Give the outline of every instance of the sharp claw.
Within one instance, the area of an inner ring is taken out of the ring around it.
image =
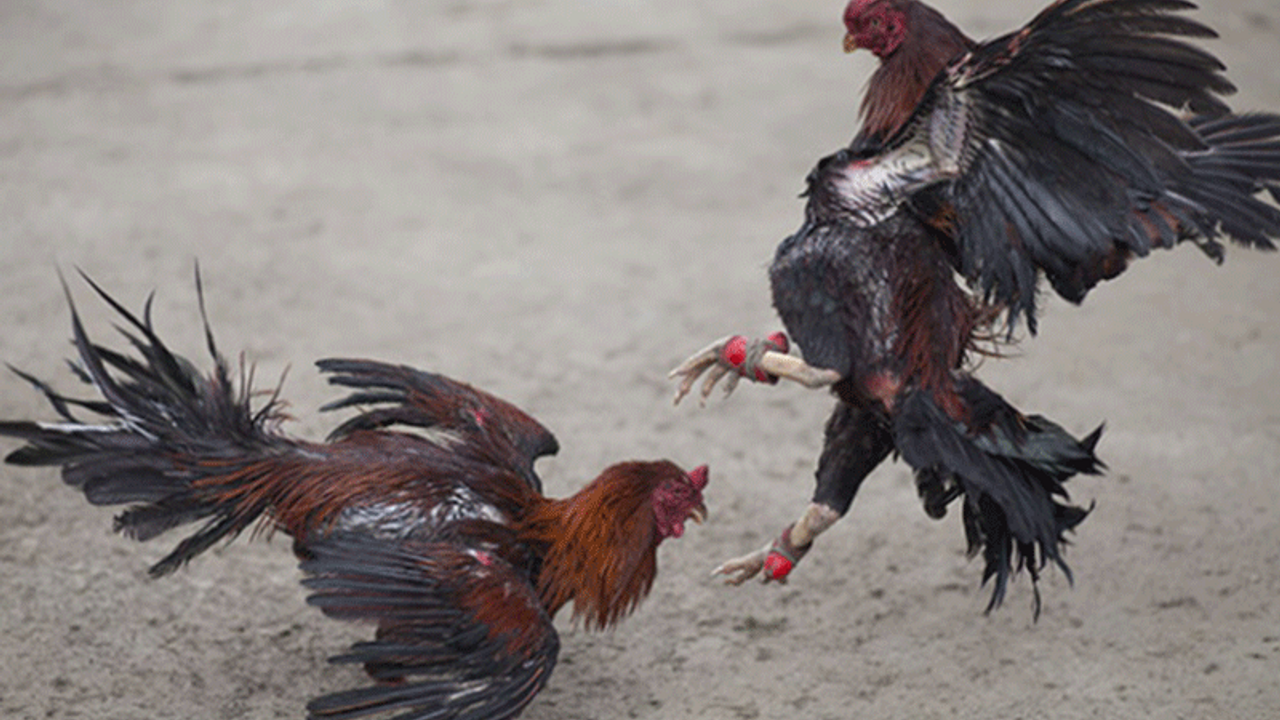
[[[726,398],[734,392],[742,376],[742,369],[725,361],[724,356],[726,346],[732,340],[737,339],[741,340],[741,336],[727,336],[710,344],[688,358],[668,373],[668,379],[680,379],[674,395],[673,404],[677,405],[692,391],[693,387],[701,381],[699,405],[704,407],[716,385],[724,379],[723,396]],[[768,352],[761,357],[768,360]],[[754,379],[762,379],[758,373]],[[783,351],[775,350],[774,355]],[[775,340],[774,347],[779,346]]]
[[[737,386],[742,376],[738,374],[734,373],[729,375],[725,382],[723,389],[723,397],[728,398],[733,392]]]
[[[700,352],[688,358],[675,368],[669,372],[668,378],[673,379],[681,375],[687,375],[702,367],[707,363],[706,352],[701,350]]]
[[[674,396],[674,404],[678,404],[692,389],[700,377],[709,371],[714,374],[705,380],[713,385],[720,376],[714,372],[718,368],[723,347],[729,335],[708,345],[692,355],[679,365],[668,373],[668,379],[682,378]],[[703,406],[709,391],[703,393]]]
[[[705,366],[688,369],[683,369],[681,373],[684,376],[676,390],[675,399],[675,403],[679,404],[680,400],[688,394],[696,383],[699,378],[705,370]]]
[[[684,361],[668,372],[667,379],[672,380],[684,374],[688,371],[688,366],[692,358],[691,358]]]
[[[726,336],[704,347],[690,356],[668,375],[673,378],[677,375],[685,374],[698,367],[714,362],[719,358],[722,346],[727,342],[730,336]]]
[[[718,364],[714,364],[708,369],[701,388],[701,401],[704,406],[715,386],[725,375],[729,374],[730,369]]]
[[[691,389],[696,376],[686,376],[677,388],[675,394],[673,404],[678,405],[682,399],[686,396]]]
[[[725,575],[724,580],[724,584],[728,585],[739,586],[751,578],[754,574],[741,569],[725,568],[723,565],[716,574]]]

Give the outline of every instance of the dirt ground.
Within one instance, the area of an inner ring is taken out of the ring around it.
[[[726,333],[776,330],[764,270],[775,244],[799,223],[801,181],[814,160],[849,139],[871,56],[841,54],[840,2],[482,0],[422,2],[355,0],[57,2],[8,0],[0,11],[0,359],[72,388],[63,366],[70,324],[55,271],[82,268],[134,308],[156,289],[155,319],[172,346],[200,356],[191,266],[200,260],[214,329],[225,352],[242,348],[268,386],[285,368],[297,435],[320,438],[333,421],[314,412],[332,394],[310,367],[320,356],[369,356],[433,369],[480,385],[523,406],[556,431],[565,450],[539,466],[551,494],[568,494],[616,459],[669,457],[684,465],[711,463],[711,521],[661,549],[662,572],[651,598],[619,631],[593,636],[565,625],[560,667],[525,716],[531,720],[619,718],[1267,718],[1280,716],[1280,386],[1274,373],[1280,348],[1280,256],[1235,251],[1219,269],[1188,248],[1146,261],[1077,308],[1049,301],[1041,334],[1010,361],[987,361],[980,375],[1024,410],[1045,413],[1079,434],[1107,421],[1100,450],[1111,472],[1072,481],[1075,500],[1098,503],[1069,550],[1076,586],[1050,572],[1043,617],[1033,624],[1026,580],[1015,583],[1003,610],[984,618],[979,561],[967,561],[956,514],[934,523],[921,511],[905,466],[888,462],[865,485],[849,517],[823,538],[785,587],[726,588],[707,574],[722,558],[762,545],[806,505],[829,397],[793,386],[743,386],[729,401],[672,408],[666,370],[703,343]],[[369,629],[332,623],[307,606],[287,541],[239,541],[158,582],[144,574],[172,541],[139,545],[110,533],[112,510],[90,507],[51,472],[0,467],[0,715],[16,718],[299,718],[307,698],[364,682],[357,670],[324,662]],[[1280,12],[1271,0],[1208,0],[1199,15],[1223,33],[1213,44],[1241,88],[1235,107],[1280,110]],[[938,1],[970,33],[985,38],[1026,20],[1039,4]],[[0,376],[0,418],[50,415],[23,382]],[[109,316],[74,275],[70,281],[93,334],[110,336]]]

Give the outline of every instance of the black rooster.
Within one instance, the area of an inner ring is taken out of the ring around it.
[[[1269,249],[1280,232],[1280,211],[1254,196],[1280,180],[1280,115],[1232,115],[1216,94],[1231,89],[1216,58],[1178,38],[1213,34],[1206,26],[1170,12],[1190,6],[1177,0],[1062,0],[1017,31],[981,45],[957,41],[952,47],[968,48],[936,74],[905,121],[877,119],[879,130],[861,132],[851,147],[821,160],[809,176],[804,223],[778,247],[770,272],[774,306],[805,359],[788,354],[785,334],[751,342],[739,335],[713,343],[674,370],[678,402],[704,373],[703,399],[722,378],[730,392],[740,377],[772,382],[783,376],[812,387],[832,387],[840,400],[828,424],[812,504],[773,544],[717,568],[735,584],[764,571],[764,580],[782,580],[819,534],[846,513],[864,477],[895,451],[914,469],[926,512],[937,518],[959,497],[970,551],[985,556],[984,580],[996,579],[988,611],[1002,603],[1010,573],[1025,568],[1033,580],[1050,561],[1071,576],[1061,554],[1065,536],[1088,512],[1068,503],[1064,483],[1075,474],[1102,470],[1094,451],[1101,428],[1079,440],[1044,417],[1023,415],[966,371],[966,359],[976,351],[993,352],[1022,319],[1033,333],[1039,277],[1070,301],[1080,302],[1096,283],[1119,274],[1131,258],[1190,239],[1219,260],[1222,234],[1245,246]],[[862,29],[901,31],[887,15],[849,25],[851,35]],[[910,1],[857,2],[858,10],[924,6]],[[1189,108],[1201,114],[1184,121],[1168,108]],[[901,52],[897,47],[865,40],[869,48]]]

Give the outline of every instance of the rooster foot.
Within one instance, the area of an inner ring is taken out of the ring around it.
[[[713,571],[712,575],[725,575],[726,584],[739,585],[760,573],[763,583],[775,582],[785,584],[788,576],[796,564],[809,550],[813,536],[809,535],[809,541],[801,546],[795,545],[792,540],[793,532],[803,520],[784,529],[778,538],[758,551],[726,561]]]
[[[763,569],[771,547],[770,545],[748,554],[725,561],[711,572],[712,576],[725,576],[724,583],[731,585],[739,585],[756,576]],[[770,581],[767,575],[762,579],[766,582]]]
[[[719,382],[725,380],[724,393],[726,397],[733,392],[742,377],[748,377],[754,381],[772,384],[777,382],[779,375],[768,368],[786,366],[785,358],[795,360],[788,355],[789,343],[785,333],[777,332],[765,338],[749,340],[741,335],[728,336],[712,343],[688,358],[667,376],[671,379],[681,378],[674,400],[677,405],[692,389],[699,378],[705,375],[700,392],[700,404],[705,405],[706,400]]]

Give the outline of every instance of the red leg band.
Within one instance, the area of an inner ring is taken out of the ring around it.
[[[766,340],[772,343],[776,351],[783,353],[789,352],[789,340],[787,336],[784,332],[779,331],[772,334],[767,337]]]
[[[809,551],[809,546],[798,548],[792,544],[790,537],[792,526],[787,526],[774,542],[766,558],[763,571],[769,580],[783,581],[793,569],[795,565]]]
[[[762,340],[749,341],[745,336],[735,335],[726,340],[721,351],[721,361],[737,371],[740,375],[762,383],[775,384],[779,379],[756,366],[764,352],[770,350],[786,353],[789,348],[789,342],[785,333],[777,332]]]
[[[794,563],[789,559],[779,553],[771,552],[766,558],[763,571],[768,578],[772,580],[779,581],[785,579],[794,567]]]
[[[723,360],[741,373],[747,356],[747,341],[745,337],[741,335],[737,335],[730,338],[725,344],[722,353]]]

